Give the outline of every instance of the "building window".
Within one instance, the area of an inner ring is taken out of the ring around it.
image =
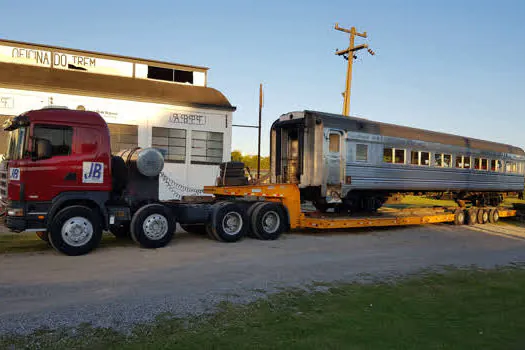
[[[335,133],[331,133],[329,136],[329,152],[332,153],[339,153],[340,151],[340,134]]]
[[[191,162],[193,164],[220,164],[223,160],[223,133],[200,131],[192,131],[192,139]]]
[[[138,147],[138,125],[112,124],[107,123],[110,132],[111,148],[112,154],[116,154],[123,150],[130,149]]]
[[[356,161],[361,162],[367,162],[368,160],[368,145],[362,144],[356,144]]]
[[[59,156],[68,155],[71,153],[72,145],[72,139],[73,131],[71,127],[51,125],[35,125],[33,132],[33,137],[35,140],[42,139],[48,140],[51,144],[52,156]]]
[[[167,161],[184,163],[186,159],[186,140],[187,130],[183,129],[173,129],[169,128],[153,127],[152,130],[152,147],[159,149],[163,154]]]

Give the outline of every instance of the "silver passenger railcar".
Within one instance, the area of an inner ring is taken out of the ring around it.
[[[502,199],[502,192],[522,192],[524,188],[525,152],[520,148],[508,145],[448,134],[350,117],[313,111],[300,111],[283,114],[271,127],[271,181],[277,183],[296,183],[300,188],[303,199],[313,201],[320,210],[333,205],[352,210],[374,210],[380,207],[390,194],[403,192],[451,192],[457,200],[473,201],[478,205],[498,205]]]

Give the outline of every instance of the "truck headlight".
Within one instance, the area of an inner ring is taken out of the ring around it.
[[[24,216],[24,210],[21,208],[14,208],[12,209],[8,209],[7,214],[8,216],[12,216],[19,217]]]

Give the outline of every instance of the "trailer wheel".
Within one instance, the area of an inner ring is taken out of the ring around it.
[[[498,209],[491,209],[489,213],[489,219],[490,223],[497,223],[499,220],[499,213]]]
[[[116,225],[110,226],[109,231],[117,238],[130,238],[131,234],[130,233],[130,225],[131,224],[128,223],[117,226]]]
[[[251,219],[251,228],[256,238],[263,240],[276,240],[286,229],[286,218],[283,207],[277,203],[266,202],[256,207],[253,212]]]
[[[204,224],[181,224],[181,228],[185,230],[187,232],[191,234],[206,235],[207,233],[206,228]]]
[[[475,225],[477,222],[477,210],[473,208],[472,208],[467,211],[467,215],[466,217],[468,226],[469,225]]]
[[[480,208],[477,213],[477,222],[481,224],[485,224],[488,222],[489,218],[488,212],[486,209]]]
[[[97,247],[102,237],[102,230],[100,217],[90,208],[83,206],[72,206],[61,209],[53,219],[49,227],[49,237],[51,245],[57,250],[67,255],[76,256],[86,254]]]
[[[454,224],[457,225],[463,225],[465,222],[465,213],[463,210],[459,209],[457,209],[454,214]]]
[[[254,231],[251,224],[254,210],[259,206],[264,204],[266,202],[256,202],[250,206],[247,211],[247,217],[250,222],[247,233],[246,233],[248,237],[256,238],[258,237],[255,237]]]
[[[226,242],[235,242],[243,238],[246,234],[249,225],[244,210],[237,204],[230,202],[222,202],[220,203],[214,204],[212,212],[212,218],[209,230],[211,234],[215,239]]]
[[[131,227],[131,236],[135,242],[146,248],[158,248],[166,246],[172,239],[176,227],[176,223],[171,212],[164,206],[160,204],[148,204],[139,209],[133,216],[130,227]]]

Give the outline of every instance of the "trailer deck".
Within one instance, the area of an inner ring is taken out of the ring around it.
[[[293,184],[270,184],[266,185],[230,186],[204,186],[204,192],[213,195],[219,199],[230,199],[237,200],[241,198],[252,201],[267,201],[280,202],[287,210],[289,217],[290,229],[335,229],[354,228],[420,225],[442,223],[449,223],[464,224],[464,218],[458,221],[458,215],[461,211],[465,216],[465,211],[457,207],[438,207],[425,209],[391,210],[381,210],[375,215],[365,217],[310,213],[302,211],[299,188]],[[482,208],[491,211],[497,209],[499,217],[509,217],[516,216],[516,210],[501,207],[495,208]]]

